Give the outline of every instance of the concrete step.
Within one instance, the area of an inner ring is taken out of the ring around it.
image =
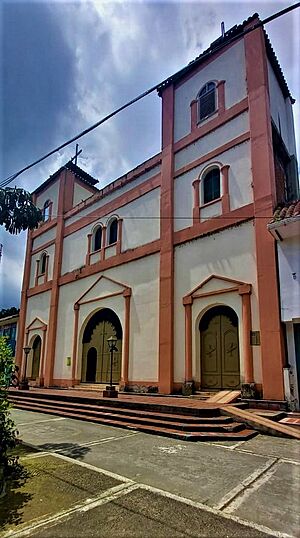
[[[212,423],[223,424],[229,424],[234,421],[229,417],[221,416],[218,409],[215,409],[215,416],[196,416],[169,414],[161,412],[153,412],[136,409],[117,408],[89,404],[56,400],[55,401],[46,399],[36,399],[15,395],[9,397],[16,407],[20,402],[25,405],[29,405],[29,402],[40,407],[48,407],[63,408],[67,407],[79,413],[87,411],[91,413],[95,412],[99,415],[111,415],[116,413],[120,416],[123,415],[132,417],[158,419],[161,421],[168,421],[199,425]]]
[[[245,428],[238,424],[238,431],[234,430],[235,424],[220,426],[215,426],[216,430],[208,427],[212,425],[205,424],[201,425],[204,430],[198,431],[191,425],[191,431],[182,431],[174,428],[174,424],[150,424],[148,423],[144,424],[140,421],[136,423],[131,420],[120,420],[115,417],[111,417],[95,416],[95,413],[92,414],[75,412],[66,408],[44,407],[37,404],[27,402],[23,403],[19,402],[16,407],[23,409],[57,415],[75,419],[83,420],[121,428],[132,429],[138,431],[171,437],[187,441],[208,440],[215,441],[223,439],[230,440],[246,440],[251,438],[256,435],[256,432]],[[178,428],[177,422],[175,424]]]

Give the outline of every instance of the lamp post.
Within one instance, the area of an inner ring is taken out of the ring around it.
[[[117,398],[118,396],[118,392],[113,386],[112,380],[113,360],[113,356],[114,352],[118,350],[116,346],[117,339],[115,336],[111,336],[111,337],[107,339],[108,347],[109,345],[110,357],[110,382],[109,386],[106,386],[106,390],[103,391],[103,397]]]
[[[31,347],[27,346],[26,345],[23,349],[25,356],[25,363],[24,367],[23,376],[19,386],[20,386],[20,389],[25,390],[29,390],[29,386],[27,377],[26,376],[27,366],[28,354],[30,353],[31,349]]]

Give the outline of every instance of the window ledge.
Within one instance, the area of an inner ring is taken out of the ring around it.
[[[200,119],[197,120],[197,127],[200,126],[201,126],[210,120],[214,117],[217,117],[219,113],[219,111],[217,108],[216,110],[204,118]]]
[[[211,201],[204,204],[200,205],[199,209],[205,208],[218,202],[221,202],[222,201],[222,197],[219,197]]]

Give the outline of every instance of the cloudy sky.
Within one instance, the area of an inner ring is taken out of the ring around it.
[[[119,1],[35,2],[4,0],[0,6],[0,49],[3,62],[0,81],[1,114],[0,155],[0,179],[7,177],[145,90],[172,74],[192,60],[220,35],[220,23],[224,20],[226,30],[257,11],[262,19],[296,2],[269,1],[253,2],[240,0],[233,2],[222,1],[184,2]],[[121,175],[160,150],[160,98],[154,93],[81,139],[80,146],[83,150],[77,164],[100,180],[99,187]],[[300,8],[265,26],[267,30],[292,94],[297,100],[294,110],[299,133],[299,94],[300,90],[299,63],[300,52],[299,47]],[[0,265],[0,308],[19,305],[26,233],[14,238],[0,228],[0,241],[3,245],[3,255]],[[74,154],[75,143],[19,177],[15,184],[32,191]]]

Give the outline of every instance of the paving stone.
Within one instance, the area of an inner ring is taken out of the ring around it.
[[[23,485],[19,483],[12,483],[7,490],[7,495],[0,500],[0,537],[9,530],[18,530],[30,522],[44,516],[53,514],[69,507],[85,499],[100,493],[120,483],[119,481],[105,475],[52,456],[41,457],[23,460],[24,466],[28,473],[28,478]]]
[[[82,512],[73,516],[67,521],[43,530],[38,531],[39,538],[62,538],[101,537],[136,538],[155,537],[164,538],[207,537],[221,538],[229,537],[266,538],[266,534],[219,516],[166,497],[143,490],[136,490],[106,504],[86,512]]]

